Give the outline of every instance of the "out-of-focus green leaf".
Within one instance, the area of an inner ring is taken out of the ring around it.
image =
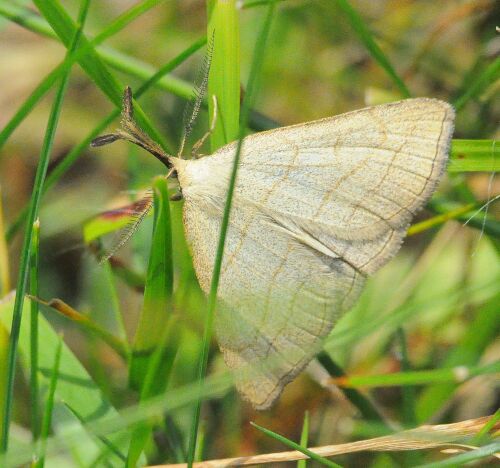
[[[214,112],[214,103],[211,96],[216,96],[217,101],[216,124],[210,138],[212,152],[237,138],[239,127],[240,103],[240,46],[238,13],[235,0],[225,1],[211,0],[207,2],[209,21],[207,32],[208,41],[213,41],[212,50],[212,60],[208,84],[208,95],[209,115],[212,116]]]
[[[358,12],[354,9],[348,0],[333,0],[345,14],[349,22],[359,38],[375,61],[383,68],[397,86],[403,97],[410,97],[411,94],[401,77],[397,73],[389,60],[377,44],[373,35]]]
[[[118,416],[117,412],[95,384],[83,366],[70,349],[63,343],[61,358],[59,380],[56,391],[57,399],[64,401],[78,412],[87,425],[98,419],[104,421]],[[39,346],[38,361],[40,382],[47,384],[51,373],[47,371],[52,368],[59,339],[57,334],[46,320],[40,315],[39,320],[39,340],[43,345]],[[23,362],[27,365],[29,361],[30,349],[30,322],[28,312],[29,306],[25,303],[23,317],[21,323],[19,342],[20,355]],[[10,328],[12,317],[13,295],[10,295],[0,302],[0,320],[4,326]],[[110,436],[110,440],[125,452],[129,435],[125,429]],[[86,444],[85,448],[88,453],[88,460],[92,460],[100,450],[99,446],[96,444],[92,447]]]
[[[39,458],[35,464],[36,468],[43,468],[45,461],[46,443],[51,428],[51,424],[53,415],[55,395],[57,384],[59,377],[59,372],[61,357],[62,345],[63,341],[62,336],[59,336],[59,340],[56,347],[53,366],[51,370],[49,387],[47,395],[41,428],[40,437],[40,447]]]
[[[121,108],[122,104],[122,94],[124,86],[120,85],[116,78],[110,73],[100,57],[93,47],[89,46],[89,41],[82,35],[80,48],[89,48],[87,53],[78,57],[78,61],[82,67],[101,89],[117,107]],[[34,2],[42,14],[49,23],[63,43],[68,46],[74,33],[76,26],[70,17],[57,1],[53,0],[49,1],[43,0],[34,0]],[[134,6],[117,20],[116,28],[119,29],[122,22],[127,22],[132,18],[164,0],[146,0]],[[156,131],[138,105],[135,110],[137,119],[143,128],[157,142],[168,152],[169,152],[160,133]],[[111,29],[108,34],[112,33]]]
[[[450,154],[450,161],[448,167],[448,172],[474,172],[479,171],[496,172],[500,170],[500,143],[493,140],[467,140],[453,139]]]
[[[500,293],[493,297],[478,310],[475,318],[471,324],[467,327],[467,332],[464,336],[452,350],[440,365],[441,368],[452,368],[460,366],[472,366],[477,365],[484,350],[491,342],[498,332],[500,325],[498,318],[498,306],[500,302]],[[416,406],[417,417],[419,421],[424,422],[437,412],[448,399],[458,386],[457,382],[450,382],[430,386],[421,393]]]
[[[382,375],[373,375],[347,376],[334,379],[335,384],[344,387],[380,387],[421,385],[447,383],[452,385],[456,385],[476,376],[500,372],[500,362],[487,365],[469,367],[464,365],[458,366],[452,368],[436,369],[425,371],[400,372]]]
[[[138,328],[136,332],[130,364],[129,378],[132,386],[140,390],[140,402],[159,394],[166,388],[169,376],[178,347],[177,342],[178,334],[174,333],[174,326],[172,314],[173,279],[172,246],[168,185],[165,177],[157,177],[153,183],[155,215],[153,237],[144,294],[144,301]],[[134,468],[151,433],[151,425],[147,420],[136,426],[133,431],[127,459],[127,467]]]
[[[160,176],[155,179],[153,186],[155,197],[155,219],[153,237],[144,293],[144,301],[134,341],[130,366],[130,380],[134,388],[140,388],[146,374],[149,360],[155,349],[162,344],[165,329],[168,325],[172,311],[173,276],[172,257],[172,245],[170,219],[169,196],[166,178]],[[166,384],[166,379],[163,375],[161,379],[156,379],[158,387],[151,394],[159,393]]]
[[[496,58],[493,62],[486,67],[479,75],[475,75],[472,81],[459,97],[454,102],[455,107],[459,110],[471,99],[480,95],[488,86],[496,81],[500,78],[500,58]]]

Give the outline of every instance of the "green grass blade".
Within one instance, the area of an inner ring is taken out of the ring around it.
[[[403,97],[407,98],[411,96],[411,94],[401,77],[397,73],[386,56],[382,51],[376,42],[373,35],[358,12],[353,8],[349,1],[345,0],[334,0],[338,7],[343,11],[352,27],[360,40],[373,58],[386,72],[392,80],[399,90]]]
[[[8,246],[7,233],[5,228],[3,208],[3,196],[2,191],[0,185],[0,298],[8,294],[11,288],[10,277],[9,257]]]
[[[35,301],[31,301],[30,308],[30,383],[31,423],[32,437],[33,441],[37,441],[40,433],[40,423],[39,406],[40,400],[39,395],[38,372],[38,351],[39,347],[38,330],[38,324],[39,304]],[[38,296],[38,279],[39,257],[39,241],[40,223],[37,218],[33,226],[30,267],[30,295],[34,296]]]
[[[213,53],[208,83],[208,102],[210,119],[214,114],[214,103],[211,96],[216,96],[217,102],[216,124],[210,138],[212,152],[237,138],[239,127],[240,97],[240,50],[238,9],[235,0],[225,1],[209,0],[207,5],[209,21],[207,31],[207,38],[213,41]]]
[[[300,444],[303,448],[307,448],[308,444],[309,432],[309,413],[307,410],[304,414],[304,418],[303,423],[301,435]],[[297,468],[306,468],[307,466],[307,461],[305,460],[299,460],[297,463]]]
[[[44,190],[51,188],[69,169],[78,159],[83,153],[85,149],[89,147],[91,142],[105,130],[120,114],[120,108],[113,111],[96,126],[78,145],[74,146],[71,150],[51,172],[47,177],[44,186]],[[138,88],[135,94],[136,100],[157,83],[165,74],[170,72],[201,48],[206,42],[205,37],[194,42],[194,43],[179,54],[173,59],[161,67]],[[20,227],[27,214],[27,210],[25,207],[20,213],[16,219],[9,228],[7,234],[7,241],[11,240]]]
[[[53,309],[58,312],[63,316],[78,324],[82,328],[101,339],[121,357],[127,359],[129,355],[129,350],[127,342],[117,337],[91,320],[88,316],[79,312],[61,300],[56,298],[48,301],[44,301],[32,296],[32,302],[39,302]]]
[[[53,186],[62,176],[76,161],[81,153],[90,145],[91,141],[101,134],[110,123],[120,115],[121,108],[113,111],[90,132],[78,145],[74,147],[55,169],[51,173],[47,178],[47,188]],[[204,46],[206,43],[206,38],[200,38],[156,71],[151,75],[147,75],[146,81],[139,86],[134,94],[135,99],[140,98],[145,92],[149,90],[167,74],[175,69]]]
[[[112,321],[111,325],[114,331],[114,335],[124,342],[127,340],[127,334],[123,318],[124,316],[121,310],[119,295],[116,286],[112,267],[108,259],[103,266],[106,291],[107,296],[109,299],[109,316]]]
[[[409,227],[407,232],[407,236],[410,236],[418,234],[437,226],[444,224],[448,220],[461,218],[465,216],[468,217],[473,216],[475,210],[481,207],[477,204],[469,204],[467,205],[458,207],[458,208],[451,209],[442,214],[434,216],[430,218],[420,222],[414,224]]]
[[[411,385],[406,385],[401,387],[402,407],[401,411],[402,417],[402,421],[405,427],[411,428],[416,426],[415,406],[416,392],[415,386]],[[410,361],[408,350],[408,346],[406,334],[402,326],[400,326],[396,331],[396,337],[399,347],[399,359],[403,373],[410,373],[412,368]],[[405,466],[414,466],[421,460],[421,455],[416,451],[409,451],[402,454],[402,461]]]
[[[345,388],[341,388],[344,394],[366,419],[381,423],[385,427],[390,428],[389,424],[387,423],[382,415],[369,399],[355,389]],[[318,360],[330,375],[336,378],[343,379],[346,375],[343,369],[338,366],[324,350],[317,357]]]
[[[500,170],[500,144],[494,140],[464,140],[454,139],[452,143],[450,154],[450,161],[448,167],[448,172],[464,172],[479,171],[496,172]]]
[[[115,69],[139,79],[145,79],[155,72],[154,67],[149,64],[108,47],[99,47],[97,52],[101,59]],[[0,3],[0,15],[30,30],[51,38],[56,38],[57,36],[47,23],[42,19],[32,14],[33,13],[17,6],[9,5]],[[155,83],[157,87],[184,99],[188,100],[192,98],[193,92],[193,86],[189,83],[173,76],[164,76]],[[276,122],[256,111],[252,111],[249,121],[251,128],[257,131],[269,130],[278,126]]]
[[[3,201],[3,196],[0,185],[0,300],[6,296],[10,290],[10,271],[9,262],[7,241],[4,228]],[[0,322],[0,402],[5,400],[7,389],[7,368],[6,363],[7,361],[9,336],[5,327]],[[3,412],[4,408],[0,407],[0,434],[2,431],[4,420]]]
[[[14,131],[29,114],[40,100],[48,91],[61,75],[62,67],[58,66],[44,78],[44,79],[36,88],[25,101],[14,115],[8,122],[0,133],[0,147],[2,147]]]
[[[500,442],[496,442],[477,449],[463,453],[442,461],[420,465],[416,468],[434,468],[457,467],[464,466],[470,462],[474,462],[493,455],[500,451]]]
[[[212,332],[219,280],[222,264],[223,254],[231,207],[242,145],[252,104],[255,96],[258,74],[261,68],[267,40],[270,33],[271,22],[274,14],[275,4],[271,1],[264,22],[255,47],[245,96],[242,108],[237,147],[234,159],[222,221],[220,235],[214,265],[210,290],[207,303],[207,311],[205,321],[201,355],[199,360],[198,377],[199,386],[203,387],[203,379],[206,373],[210,343]],[[192,466],[196,450],[196,443],[201,407],[201,398],[196,402],[190,435],[188,453],[188,466]]]
[[[116,455],[122,462],[126,462],[126,457],[106,436],[98,435],[97,437],[109,451]],[[87,425],[83,417],[73,408],[66,403],[64,404],[68,409],[79,421],[82,425],[84,427]],[[100,466],[96,463],[94,463],[90,466]]]
[[[57,80],[73,63],[81,58],[85,53],[104,41],[111,36],[117,33],[140,15],[153,6],[155,6],[156,2],[150,2],[148,3],[140,4],[128,10],[122,15],[112,22],[100,33],[91,41],[85,46],[80,48],[79,53],[69,55],[60,65],[50,72],[31,94],[11,119],[0,133],[0,148],[12,133]]]
[[[477,315],[467,329],[468,330],[459,343],[448,355],[444,360],[440,367],[452,368],[459,366],[474,366],[479,360],[485,349],[495,336],[499,328],[498,313],[498,306],[500,299],[500,294],[497,294],[493,297],[478,310]],[[457,387],[457,383],[452,380],[446,383],[429,386],[420,395],[416,407],[417,417],[420,422],[426,421],[442,407]]]
[[[60,369],[60,379],[56,391],[58,400],[63,401],[81,416],[90,433],[95,432],[97,426],[111,420],[119,421],[120,417],[118,413],[110,403],[92,379],[82,364],[68,347],[63,344]],[[40,313],[39,320],[39,342],[44,344],[39,349],[38,362],[40,386],[47,384],[47,377],[46,370],[53,366],[55,351],[58,345],[59,337],[47,320]],[[20,356],[25,367],[29,364],[30,348],[30,322],[27,315],[30,306],[25,303],[20,333],[19,344]],[[14,297],[0,303],[0,323],[8,328],[12,321]],[[120,423],[119,432],[110,435],[110,439],[120,450],[124,451],[128,442],[128,433],[125,423]],[[82,437],[82,427],[75,427],[76,436],[74,441],[64,446],[69,446],[80,441]],[[26,458],[31,459],[31,453],[26,453]],[[96,420],[100,420],[98,424],[92,425]],[[62,439],[66,438],[61,434]]]
[[[40,203],[43,191],[43,187],[58,122],[69,75],[65,74],[56,94],[48,122],[39,162],[36,173],[29,209],[28,220],[22,248],[20,264],[11,330],[7,363],[7,376],[8,382],[3,414],[4,420],[0,444],[0,453],[6,452],[8,445],[9,432],[12,403],[15,367],[23,306],[27,284],[31,245],[32,241],[33,225],[38,216]],[[84,21],[80,21],[79,29],[76,29],[68,53],[72,53],[77,47]]]
[[[500,409],[496,409],[498,410],[491,417],[479,432],[471,439],[470,444],[473,445],[482,445],[485,439],[488,440],[490,437],[489,433],[490,433],[500,420]]]
[[[119,414],[114,411],[113,415],[106,413],[107,400],[101,393],[101,406],[95,406],[91,414],[81,412],[86,422],[86,430],[95,437],[106,436],[122,451],[123,438],[128,438],[130,427],[149,418],[154,418],[163,413],[171,413],[181,408],[190,407],[200,396],[200,389],[198,383],[194,383],[170,390],[164,394],[146,401],[142,406],[135,406],[121,410]],[[207,378],[201,395],[204,399],[222,395],[230,390],[233,384],[230,374],[225,372]],[[80,445],[82,437],[82,428],[69,427],[63,434],[57,434],[50,439],[47,444],[47,454],[54,454],[61,450],[62,446]],[[9,459],[11,466],[17,466],[30,461],[31,455],[23,448],[10,450]],[[90,382],[71,374],[65,380],[71,379],[73,393],[78,392],[83,393],[92,386]],[[57,388],[58,398],[66,401],[68,396],[74,400],[76,396],[68,394],[60,395],[60,387],[67,383],[62,377]],[[65,375],[63,358],[61,366],[61,376]],[[75,357],[72,358],[77,362]]]
[[[93,42],[82,36],[80,49],[76,55],[76,59],[84,70],[117,107],[121,108],[123,87],[109,71],[95,50]],[[34,0],[35,4],[54,30],[64,45],[68,46],[76,26],[57,0]],[[149,9],[159,4],[162,0],[146,0],[136,5],[113,21],[111,25],[102,33],[94,39],[99,41],[109,37]],[[135,115],[137,120],[144,130],[156,141],[160,144],[167,153],[171,153],[160,134],[152,125],[140,107],[136,104]]]
[[[140,388],[140,403],[153,396],[160,394],[165,390],[178,346],[175,332],[175,325],[172,319],[173,279],[172,246],[168,185],[165,177],[159,177],[153,182],[155,214],[154,231],[144,295],[144,303],[135,337],[133,350],[130,366],[130,380],[133,387]],[[145,421],[134,428],[127,458],[127,467],[134,468],[152,431],[152,422]]]
[[[497,57],[494,61],[487,66],[480,74],[475,76],[473,81],[453,103],[456,109],[459,110],[470,100],[477,97],[487,89],[487,87],[496,82],[500,77],[500,58]]]
[[[342,386],[358,388],[360,387],[365,388],[402,386],[427,385],[445,383],[449,383],[454,387],[471,378],[481,375],[496,373],[500,371],[500,362],[496,362],[491,364],[480,366],[472,366],[458,365],[452,368],[447,368],[428,370],[403,372],[380,375],[364,376],[351,376],[339,378],[336,382]]]
[[[241,7],[243,9],[248,9],[260,6],[267,6],[272,0],[248,0],[244,1]],[[276,3],[282,2],[288,0],[276,0]]]
[[[82,36],[81,49],[79,53],[79,61],[83,68],[95,80],[97,84],[102,90],[113,102],[117,107],[121,107],[122,95],[122,88],[115,79],[104,66],[94,49],[94,44]],[[65,12],[58,0],[53,0],[49,2],[41,0],[34,0],[35,5],[56,33],[65,46],[68,47],[72,36],[74,34],[75,26],[69,15]],[[121,15],[117,20],[113,21],[111,28],[107,26],[103,39],[110,37],[131,21],[146,11],[147,7],[151,8],[157,4],[157,0],[151,0],[142,2]]]
[[[403,421],[406,427],[412,427],[416,426],[416,420],[414,403],[416,394],[414,386],[409,385],[402,387],[402,409]],[[396,332],[397,338],[399,342],[401,368],[404,373],[408,373],[411,372],[411,365],[409,359],[406,335],[402,327],[399,327]]]
[[[50,431],[57,383],[59,378],[59,372],[63,339],[60,334],[58,343],[56,348],[54,362],[52,369],[50,381],[44,413],[41,427],[40,438],[40,445],[39,458],[35,465],[38,468],[43,468],[45,461],[45,456],[47,439]]]
[[[173,277],[172,252],[172,244],[170,218],[169,197],[167,183],[165,177],[158,177],[154,182],[153,187],[155,198],[155,218],[151,251],[146,280],[143,306],[134,340],[129,377],[132,387],[140,389],[144,380],[150,358],[156,348],[162,344],[163,330],[167,327],[172,311]],[[166,384],[166,379],[162,378],[155,385],[161,384],[159,388],[152,389],[153,394],[161,392]]]
[[[341,466],[323,457],[292,441],[276,433],[256,424],[252,422],[250,424],[265,434],[293,449],[299,451],[311,459],[316,461],[322,465],[327,466],[333,468],[341,468]]]
[[[98,47],[98,53],[101,58],[113,68],[140,79],[145,79],[155,72],[154,68],[150,65],[146,63],[108,47]],[[57,35],[46,21],[39,17],[33,14],[33,12],[12,4],[0,3],[0,15],[14,22],[27,29],[52,39],[57,39]],[[192,84],[172,76],[166,76],[156,83],[158,87],[185,99],[190,99],[192,95]]]
[[[377,330],[384,328],[388,333],[393,332],[407,321],[428,309],[437,305],[445,307],[453,307],[466,295],[475,295],[480,294],[489,301],[492,301],[498,293],[498,278],[495,277],[490,281],[476,285],[458,289],[455,287],[449,288],[439,294],[435,294],[431,296],[426,300],[414,303],[409,303],[399,306],[392,310],[387,314],[379,314],[368,321],[360,322],[356,328],[346,328],[339,325],[326,340],[324,348],[328,350],[338,349],[350,346],[373,333]]]
[[[53,39],[57,39],[57,36],[48,23],[35,12],[13,2],[8,2],[2,1],[0,4],[0,15],[13,22],[23,27]]]
[[[497,220],[492,216],[485,212],[485,203],[481,204],[477,203],[472,210],[463,214],[456,214],[455,219],[456,219],[469,226],[477,229],[491,237],[496,239],[500,239],[500,221]],[[451,201],[442,197],[436,196],[428,202],[427,207],[434,212],[445,215],[451,211],[454,211],[462,207]]]

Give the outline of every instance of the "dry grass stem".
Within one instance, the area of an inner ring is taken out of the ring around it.
[[[488,421],[491,416],[462,421],[457,423],[434,425],[425,425],[414,429],[401,432],[397,434],[348,443],[311,448],[309,450],[324,457],[363,451],[394,451],[417,450],[440,448],[444,452],[453,454],[458,451],[469,450],[474,448],[461,443],[466,438],[476,435]],[[293,461],[309,458],[299,451],[287,451],[251,456],[212,460],[194,463],[195,468],[219,468],[237,466],[245,466]],[[148,468],[180,468],[188,465],[185,464],[152,465]],[[500,422],[491,429],[493,433],[500,431]]]

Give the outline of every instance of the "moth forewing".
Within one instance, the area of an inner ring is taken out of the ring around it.
[[[294,379],[317,353],[339,317],[353,306],[359,295],[366,277],[379,269],[398,251],[411,219],[432,195],[445,169],[453,130],[454,112],[450,105],[439,100],[420,98],[371,107],[328,118],[251,135],[244,139],[219,283],[215,330],[226,362],[234,372],[238,391],[257,408],[266,409],[279,397],[285,385]],[[177,174],[184,202],[184,225],[198,279],[203,290],[209,291],[231,170],[237,145],[232,143],[201,159],[184,160],[162,153],[136,125],[132,118],[131,95],[126,93],[124,110],[125,129],[97,140],[97,145],[124,138],[149,150]]]
[[[359,295],[366,276],[375,272],[398,252],[410,220],[433,193],[445,169],[453,130],[454,111],[450,105],[441,101],[422,98],[371,107],[329,118],[251,135],[244,140],[219,285],[219,306],[216,316],[216,331],[226,362],[235,372],[238,390],[256,407],[262,410],[272,405],[283,389],[308,363],[321,348],[322,341],[330,332],[339,316],[351,307]],[[228,175],[237,146],[230,144],[212,155],[197,161],[171,161],[178,172],[185,200],[184,217],[186,234],[192,250],[195,269],[202,288],[208,293],[224,206]]]

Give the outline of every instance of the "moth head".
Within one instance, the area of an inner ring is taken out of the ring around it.
[[[224,198],[226,193],[229,179],[230,165],[225,164],[221,165],[217,159],[209,156],[198,159],[192,159],[188,160],[172,157],[170,159],[173,168],[177,173],[179,185],[182,192],[183,198],[201,200]]]

